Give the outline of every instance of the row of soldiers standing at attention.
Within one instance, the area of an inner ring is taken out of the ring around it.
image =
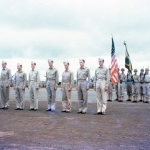
[[[150,93],[150,79],[149,68],[146,68],[144,74],[144,69],[141,69],[141,71],[139,75],[137,74],[138,70],[136,69],[134,69],[134,73],[133,76],[129,70],[126,76],[124,72],[125,71],[123,67],[121,70],[121,73],[119,73],[119,68],[118,71],[118,75],[119,79],[117,85],[115,86],[116,88],[116,97],[117,95],[116,101],[121,102],[125,101],[124,100],[124,94],[125,86],[126,84],[126,89],[128,97],[127,101],[131,101],[136,103],[139,102],[149,103]],[[110,81],[108,88],[109,86],[108,95],[108,101],[112,101],[112,92],[113,86],[111,82]],[[138,98],[140,94],[140,99],[138,99]],[[133,99],[132,97],[133,95]]]
[[[97,99],[97,111],[96,115],[100,114],[105,115],[105,113],[107,105],[107,97],[108,87],[110,79],[109,73],[109,69],[104,66],[104,59],[100,58],[98,59],[99,65],[99,67],[95,70],[94,85],[94,90],[96,91]],[[85,60],[80,58],[79,63],[80,67],[77,71],[77,84],[76,88],[78,95],[78,105],[79,109],[78,113],[80,113],[84,114],[87,112],[88,104],[88,93],[90,82],[90,70],[86,67],[85,66]],[[49,67],[46,72],[46,85],[47,95],[48,107],[45,111],[55,111],[56,101],[55,103],[57,87],[59,79],[59,77],[58,70],[52,65],[54,64],[53,60],[48,60]],[[70,71],[69,66],[69,62],[64,62],[65,71],[62,74],[61,90],[62,92],[62,108],[63,108],[61,112],[65,112],[67,113],[71,112],[71,93],[74,82],[74,75],[72,71]],[[30,101],[30,111],[37,111],[38,109],[38,99],[40,80],[40,72],[35,69],[36,65],[36,63],[32,61],[31,64],[31,70],[29,73],[28,81],[28,85]],[[26,73],[22,70],[22,64],[18,62],[17,67],[17,71],[15,74],[14,79],[14,83],[13,87],[15,91],[16,101],[16,109],[14,110],[23,110],[24,108],[24,99],[27,77]],[[2,61],[2,68],[0,80],[1,107],[1,109],[8,109],[9,105],[9,98],[11,75],[11,70],[7,68],[7,63],[6,61]]]

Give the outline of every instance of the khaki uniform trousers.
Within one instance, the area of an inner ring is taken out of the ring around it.
[[[149,100],[150,96],[150,83],[145,83],[145,98],[148,98]]]
[[[96,84],[96,88],[97,102],[97,110],[98,114],[100,112],[105,112],[107,105],[107,91],[105,91],[105,87],[106,81],[104,80],[99,80],[101,79],[97,80]]]
[[[144,96],[145,94],[145,84],[144,83],[140,83],[139,92],[141,96]]]
[[[36,90],[37,82],[32,81],[29,83],[29,87],[30,101],[30,109],[34,109],[32,108],[37,109],[38,109],[38,98],[39,90],[40,89]]]
[[[119,96],[124,96],[125,84],[125,82],[120,83],[119,81],[118,84],[118,96],[121,97]]]
[[[81,81],[83,80],[79,80],[78,83],[78,100],[79,112],[87,112],[87,105],[88,97],[87,84],[86,80]]]
[[[48,109],[51,109],[53,112],[55,109],[55,105],[56,105],[55,101],[56,97],[56,90],[54,89],[55,87],[55,80],[48,80],[46,84],[47,96],[48,105]]]
[[[128,96],[132,96],[132,82],[127,82],[126,86],[127,94]]]
[[[108,86],[108,94],[112,94],[113,88],[113,86],[111,82],[110,82]]]
[[[69,87],[70,87],[70,83],[63,83],[62,88],[62,106],[64,111],[71,111],[71,91],[68,91]]]
[[[138,97],[139,93],[139,83],[137,83],[135,82],[133,86],[133,97]]]
[[[9,106],[9,99],[10,87],[6,87],[6,84],[9,82],[1,81],[0,85],[0,89],[1,103],[2,108],[3,107],[7,106],[5,107]]]
[[[16,102],[16,106],[17,108],[24,109],[24,102],[25,90],[22,90],[22,88],[16,88],[15,91]]]

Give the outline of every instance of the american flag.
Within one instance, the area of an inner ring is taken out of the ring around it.
[[[118,80],[118,65],[116,56],[115,52],[115,48],[113,39],[112,37],[112,42],[111,55],[111,66],[110,79],[114,85],[117,84]]]

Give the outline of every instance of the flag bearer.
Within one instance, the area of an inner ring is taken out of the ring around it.
[[[133,77],[130,71],[128,69],[128,72],[126,78],[126,89],[128,97],[127,101],[132,101],[132,85],[134,82]]]
[[[149,68],[146,68],[145,71],[145,80],[144,78],[145,82],[145,101],[143,102],[148,103],[149,103],[150,93],[150,79]]]
[[[124,91],[125,87],[126,75],[124,73],[124,68],[122,68],[121,71],[120,75],[119,73],[118,87],[118,98],[119,98],[118,102],[123,102],[124,98]]]
[[[137,102],[138,101],[139,89],[139,75],[137,75],[137,71],[139,70],[135,69],[134,68],[134,73],[133,78],[134,82],[133,87],[133,102]]]

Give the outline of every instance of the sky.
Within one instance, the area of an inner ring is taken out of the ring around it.
[[[0,55],[0,61],[6,60],[8,64],[7,67],[11,69],[13,75],[17,70],[17,63],[23,63],[23,70],[28,74],[31,69],[30,63],[34,60],[37,64],[36,69],[40,71],[41,80],[45,80],[44,74],[48,68],[48,59],[52,59],[54,61],[54,65],[58,70],[61,78],[62,73],[64,70],[63,61],[70,61],[70,68],[76,76],[76,72],[79,67],[79,59],[85,59],[85,66],[89,68],[91,73],[91,77],[94,76],[94,72],[98,65],[98,57],[104,58],[106,67],[109,67],[111,63],[111,39],[113,35],[115,46],[115,50],[119,67],[124,69],[125,61],[125,48],[123,44],[126,41],[133,68],[137,68],[139,73],[141,68],[147,68],[150,64],[150,8],[149,10],[150,0],[124,0],[126,1],[120,0],[20,0],[0,0]]]

